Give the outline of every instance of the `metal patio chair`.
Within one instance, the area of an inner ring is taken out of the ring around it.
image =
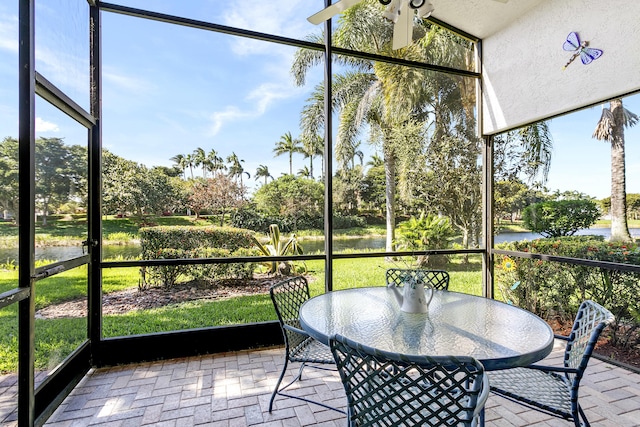
[[[302,304],[310,298],[307,280],[302,275],[284,280],[270,287],[270,296],[274,305],[283,333],[285,346],[285,358],[283,368],[270,400],[269,410],[271,414],[276,395],[288,397],[319,405],[343,413],[345,412],[326,404],[290,394],[285,392],[292,384],[301,379],[304,367],[335,371],[334,359],[328,347],[311,337],[301,329],[299,319],[299,310]],[[297,362],[301,363],[298,373],[291,382],[280,388],[280,386],[285,375],[289,362]]]
[[[555,338],[567,341],[565,350],[563,367],[532,365],[526,368],[518,368],[491,372],[491,389],[494,393],[531,408],[561,418],[573,421],[576,426],[591,426],[578,402],[580,382],[583,376],[595,345],[602,330],[614,321],[614,317],[611,312],[595,302],[588,300],[582,303],[579,309],[571,332],[568,338],[557,334]]]
[[[425,356],[405,355],[377,350],[352,341],[337,334],[329,342],[346,392],[348,403],[348,423],[350,427],[378,426],[382,427],[401,426],[476,426],[489,393],[488,377],[479,361],[467,356]]]
[[[391,268],[386,271],[386,284],[388,285],[393,283],[397,286],[401,284],[408,279],[422,284],[431,286],[434,290],[448,290],[449,282],[449,276],[448,272],[441,270],[411,269],[405,269]]]

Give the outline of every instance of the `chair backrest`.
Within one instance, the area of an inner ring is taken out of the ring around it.
[[[606,326],[612,323],[615,319],[613,315],[610,311],[598,304],[590,300],[586,300],[580,306],[571,332],[565,349],[564,366],[578,370],[578,374],[567,374],[568,378],[574,381],[576,388],[586,368],[595,346],[602,331]]]
[[[424,285],[428,285],[437,290],[448,290],[449,282],[449,276],[448,272],[441,270],[409,269],[403,269],[393,268],[386,271],[386,283],[387,285],[391,284],[400,285],[408,279],[420,283]]]
[[[310,295],[307,280],[301,276],[297,276],[282,281],[275,284],[270,287],[270,296],[274,305],[277,316],[281,325],[288,325],[300,329],[299,312],[301,305],[310,298]],[[284,337],[287,348],[295,348],[309,337],[290,330],[283,328]]]
[[[392,426],[425,425],[429,426],[454,425],[473,426],[477,421],[477,417],[485,403],[489,390],[488,378],[481,363],[470,357],[439,356],[435,357],[406,355],[380,351],[355,342],[339,335],[330,338],[330,346],[347,395],[349,426]]]

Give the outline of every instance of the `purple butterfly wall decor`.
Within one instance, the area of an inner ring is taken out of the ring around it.
[[[562,68],[564,71],[579,55],[583,64],[588,64],[602,56],[603,52],[602,50],[588,47],[588,41],[580,41],[578,34],[575,32],[570,32],[567,38],[563,45],[563,49],[566,51],[570,51],[574,52],[566,64]]]

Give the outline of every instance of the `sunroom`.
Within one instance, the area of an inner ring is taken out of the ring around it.
[[[331,1],[218,2],[56,1],[13,0],[0,6],[3,66],[2,177],[3,237],[9,249],[0,284],[3,398],[0,421],[21,426],[43,425],[92,368],[282,346],[282,332],[264,284],[300,273],[309,279],[312,295],[358,287],[383,286],[386,269],[420,266],[446,270],[451,274],[450,290],[513,303],[541,315],[559,309],[527,296],[527,286],[539,286],[550,301],[569,298],[574,310],[582,299],[593,299],[627,314],[640,274],[637,221],[628,224],[640,210],[628,196],[640,192],[640,154],[635,143],[640,69],[640,3],[628,2],[525,0],[338,1],[315,26],[306,19],[331,5]],[[532,246],[540,234],[506,240],[503,228],[515,227],[513,217],[555,192],[555,201],[609,199],[610,212],[599,211],[615,238],[589,240],[583,252],[557,251],[563,240]],[[268,238],[299,245],[304,251],[256,251],[253,240],[236,250],[225,233],[219,246],[195,253],[178,237],[174,247],[153,247],[154,226],[247,229],[265,247]],[[599,142],[590,137],[599,121],[624,121]],[[267,280],[253,292],[236,275],[246,270]],[[163,304],[142,305],[141,297],[168,288]],[[633,324],[619,324],[620,340],[634,347]],[[441,233],[417,244],[410,233],[439,227]],[[612,152],[622,137],[622,176]],[[111,311],[116,295],[138,301]],[[362,235],[357,239],[342,230],[357,227]],[[610,189],[616,186],[627,192],[621,198]],[[618,228],[621,205],[624,230]]]

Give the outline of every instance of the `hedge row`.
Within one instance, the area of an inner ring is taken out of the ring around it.
[[[169,266],[143,267],[141,271],[142,276],[141,287],[145,288],[151,285],[173,286],[181,279],[188,279],[202,281],[225,279],[251,279],[257,266],[257,262],[247,262],[245,263],[203,264]],[[230,250],[215,248],[199,248],[194,250],[167,249],[161,250],[157,255],[157,259],[176,259],[219,258],[234,256],[238,257],[251,256],[261,256],[260,250],[241,248],[231,254]]]
[[[226,249],[233,252],[240,248],[251,248],[253,244],[251,231],[242,229],[227,227],[203,227],[181,226],[160,226],[141,228],[139,232],[141,241],[142,259],[155,259],[160,250],[171,249],[191,250],[205,247]]]
[[[149,227],[140,229],[142,259],[178,259],[259,256],[260,252],[254,245],[251,232],[247,230],[225,227],[206,227],[173,226],[169,227]],[[179,278],[195,280],[230,279],[244,279],[251,278],[258,263],[233,263],[231,264],[213,264],[147,267],[141,270],[142,277],[141,287],[156,285],[173,286]]]
[[[574,318],[580,303],[586,299],[590,299],[609,309],[616,317],[616,321],[612,328],[612,340],[614,345],[630,346],[639,344],[640,314],[638,299],[640,292],[640,273],[630,272],[524,258],[514,259],[498,255],[496,259],[495,277],[498,286],[507,301],[533,312],[548,320],[555,319],[567,322]],[[504,243],[496,247],[502,249],[567,257],[640,265],[640,248],[634,243],[605,242],[601,236],[572,236],[566,237],[541,239]]]

